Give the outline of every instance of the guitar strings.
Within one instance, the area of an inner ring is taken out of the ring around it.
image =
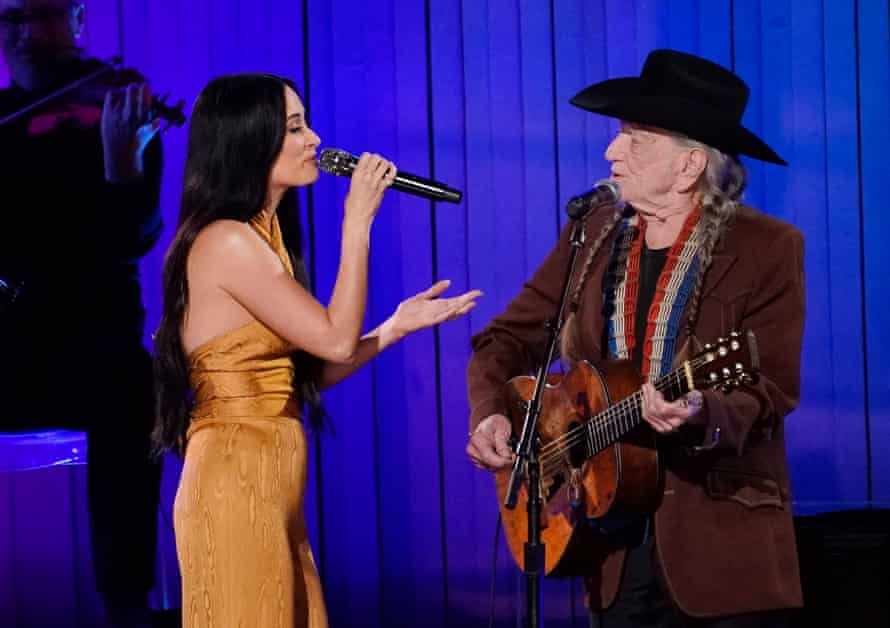
[[[588,439],[589,428],[593,430],[594,440],[599,443],[609,439],[605,432],[615,429],[620,429],[620,424],[627,410],[631,410],[639,404],[640,393],[636,392],[603,411],[586,423],[574,428],[561,437],[542,447],[541,462],[543,466],[543,472],[548,474],[556,468],[560,468],[565,460],[564,455],[576,445]],[[656,389],[663,390],[659,385],[665,383],[667,379],[656,382]]]
[[[602,441],[607,432],[615,428],[626,412],[639,404],[640,393],[636,392],[603,411],[586,423],[574,428],[561,437],[542,447],[542,475],[551,475],[553,471],[561,467],[565,461],[563,455],[576,445],[587,439],[587,432],[592,428],[597,441]],[[662,390],[680,381],[679,369],[654,383],[658,390]]]
[[[542,447],[541,461],[543,466],[542,472],[549,475],[555,463],[557,467],[563,465],[563,454],[579,443],[587,439],[589,431],[597,444],[607,445],[616,428],[620,428],[627,410],[632,409],[636,411],[639,404],[640,392],[638,391],[606,409],[587,422],[574,428],[565,434]],[[682,383],[683,378],[681,374],[682,369],[678,369],[655,382],[656,389],[662,391],[674,385]],[[690,364],[696,369],[707,361],[704,357],[690,360]],[[604,446],[593,453],[603,450]]]
[[[542,448],[543,456],[549,459],[566,451],[591,435],[598,441],[602,442],[615,434],[613,429],[621,427],[627,410],[632,409],[636,411],[639,404],[640,393],[636,392],[603,411],[590,421],[578,426],[561,437],[553,441]],[[679,369],[654,383],[658,390],[663,390],[673,385],[681,383],[682,379]]]
[[[595,430],[599,428],[607,428],[613,426],[612,420],[622,418],[626,411],[636,405],[641,395],[640,392],[636,392],[599,413],[589,421],[574,428],[562,436],[541,447],[542,454],[550,453],[554,448],[558,447],[563,450],[574,445],[586,438],[589,425],[593,425]],[[679,373],[675,372],[656,382],[655,385],[658,390],[663,390],[669,386],[680,381]]]
[[[602,445],[592,455],[604,449],[616,434],[613,429],[624,425],[617,425],[615,419],[619,419],[623,423],[623,416],[628,407],[637,405],[641,393],[637,392],[605,410],[588,422],[571,430],[563,436],[547,444],[543,449],[542,462],[544,466],[542,475],[550,476],[555,467],[559,468],[563,466],[564,460],[563,454],[579,442],[587,438],[587,433],[592,427],[595,443],[591,440],[591,446]],[[656,388],[660,390],[682,382],[681,370],[678,369],[655,383]],[[704,362],[704,358],[690,360],[690,364],[697,368]]]

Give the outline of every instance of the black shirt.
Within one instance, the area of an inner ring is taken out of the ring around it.
[[[56,398],[55,393],[90,394],[117,378],[125,378],[134,362],[146,358],[142,343],[144,316],[137,263],[159,239],[161,228],[159,207],[161,158],[159,138],[152,139],[144,154],[145,177],[132,183],[114,184],[105,181],[102,145],[98,122],[83,124],[57,103],[0,127],[0,279],[23,286],[13,306],[0,311],[0,397],[9,400],[14,394],[33,404],[35,395]],[[14,86],[0,91],[0,118],[42,96]],[[88,72],[95,64],[86,60],[77,66],[81,74]],[[94,115],[101,112],[101,104],[95,105]]]
[[[648,312],[653,300],[658,281],[665,264],[670,247],[659,249],[649,249],[644,242],[641,250],[638,296],[635,314],[634,330],[635,344],[632,361],[638,372],[641,370],[644,350],[644,343],[647,324]]]

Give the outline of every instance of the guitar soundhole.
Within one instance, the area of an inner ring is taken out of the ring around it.
[[[568,462],[572,468],[580,468],[584,462],[590,455],[585,439],[578,438],[572,440],[578,440],[568,449]],[[569,431],[573,431],[581,426],[579,422],[572,422],[569,427]]]
[[[579,469],[590,456],[585,439],[581,439],[571,436],[568,440],[570,444],[563,449],[560,453],[556,453],[557,460],[549,472],[544,476],[542,484],[542,491],[545,501],[549,501],[568,483],[574,469]],[[570,434],[582,424],[576,421],[569,424],[566,434]]]
[[[549,501],[557,494],[559,490],[565,483],[565,476],[564,472],[560,471],[551,476],[549,485],[545,483],[545,493],[544,500]]]

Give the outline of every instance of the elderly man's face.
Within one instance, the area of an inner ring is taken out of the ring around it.
[[[624,122],[619,132],[607,148],[605,158],[611,162],[611,176],[620,186],[622,199],[642,211],[654,213],[665,205],[666,195],[671,191],[675,181],[674,162],[680,148],[672,136],[660,129]]]
[[[0,40],[4,57],[14,71],[19,66],[29,66],[49,62],[58,57],[67,55],[74,45],[83,23],[83,3],[70,0],[0,0]]]

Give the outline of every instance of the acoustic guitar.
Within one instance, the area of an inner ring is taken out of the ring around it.
[[[542,510],[542,542],[546,545],[545,575],[560,576],[586,575],[592,567],[592,556],[603,549],[611,534],[656,509],[661,488],[655,433],[642,419],[640,386],[643,381],[629,361],[606,362],[600,369],[583,361],[564,374],[548,375],[539,422]],[[715,388],[725,391],[754,382],[760,367],[755,336],[752,331],[736,332],[705,346],[702,351],[653,383],[669,402],[680,398],[691,390]],[[511,469],[496,472],[495,480],[509,549],[520,568],[524,566],[524,545],[527,540],[527,484],[521,485],[515,510],[503,507]],[[527,405],[534,393],[535,377],[522,376],[511,379],[505,386],[505,396],[514,434],[521,433]]]

